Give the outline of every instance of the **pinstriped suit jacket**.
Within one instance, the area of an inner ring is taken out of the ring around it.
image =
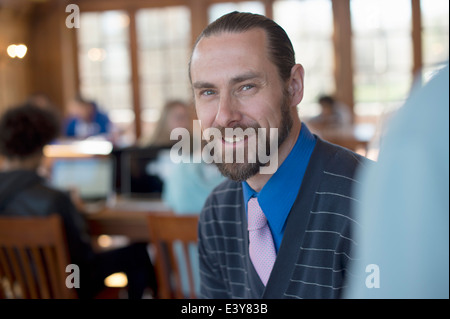
[[[199,253],[201,288],[201,297],[206,298],[339,298],[346,284],[345,280],[349,263],[355,258],[353,248],[356,243],[352,237],[354,227],[358,227],[358,216],[354,216],[351,207],[356,200],[352,190],[359,183],[354,177],[359,165],[368,165],[370,161],[355,153],[317,138],[316,144],[296,200],[287,219],[284,236],[270,277],[266,287],[261,282],[249,258],[247,222],[241,183],[228,180],[219,185],[209,196],[201,212],[199,226]]]

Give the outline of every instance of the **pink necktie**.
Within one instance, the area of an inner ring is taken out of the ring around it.
[[[264,285],[266,286],[276,258],[276,254],[272,236],[265,216],[256,198],[251,198],[248,203],[248,220],[249,242],[249,250],[250,258],[256,270]]]

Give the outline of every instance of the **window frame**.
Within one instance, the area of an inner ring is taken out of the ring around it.
[[[133,109],[135,114],[134,131],[137,140],[140,136],[142,131],[141,122],[141,114],[139,73],[136,26],[136,11],[144,8],[154,8],[183,5],[189,7],[191,14],[191,40],[193,45],[201,32],[208,23],[208,7],[212,4],[224,2],[244,2],[242,0],[156,0],[149,2],[143,2],[139,0],[99,0],[95,1],[85,0],[79,0],[78,4],[81,12],[115,10],[126,10],[130,17],[130,44],[132,99]],[[334,78],[337,97],[353,109],[354,103],[353,64],[350,0],[330,0],[332,3],[333,15]],[[412,32],[411,37],[413,52],[413,63],[411,71],[414,77],[422,70],[423,64],[420,0],[410,0],[412,13]],[[273,19],[273,4],[275,0],[259,0],[264,4],[266,16]],[[80,78],[76,60],[75,88],[78,92],[80,86]],[[78,53],[78,47],[75,41],[73,49],[76,57]]]

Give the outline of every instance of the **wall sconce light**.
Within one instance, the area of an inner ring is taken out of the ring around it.
[[[17,57],[21,59],[26,55],[27,51],[27,46],[23,44],[12,44],[7,47],[7,53],[11,58],[15,58]]]

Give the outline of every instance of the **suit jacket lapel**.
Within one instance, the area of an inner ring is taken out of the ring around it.
[[[292,207],[286,222],[286,227],[278,254],[273,269],[262,298],[272,299],[281,298],[287,289],[297,260],[299,255],[305,232],[309,219],[311,209],[314,202],[315,194],[320,184],[321,180],[319,177],[323,172],[325,164],[332,155],[327,149],[325,144],[318,137],[317,143],[312,154],[298,195]]]

